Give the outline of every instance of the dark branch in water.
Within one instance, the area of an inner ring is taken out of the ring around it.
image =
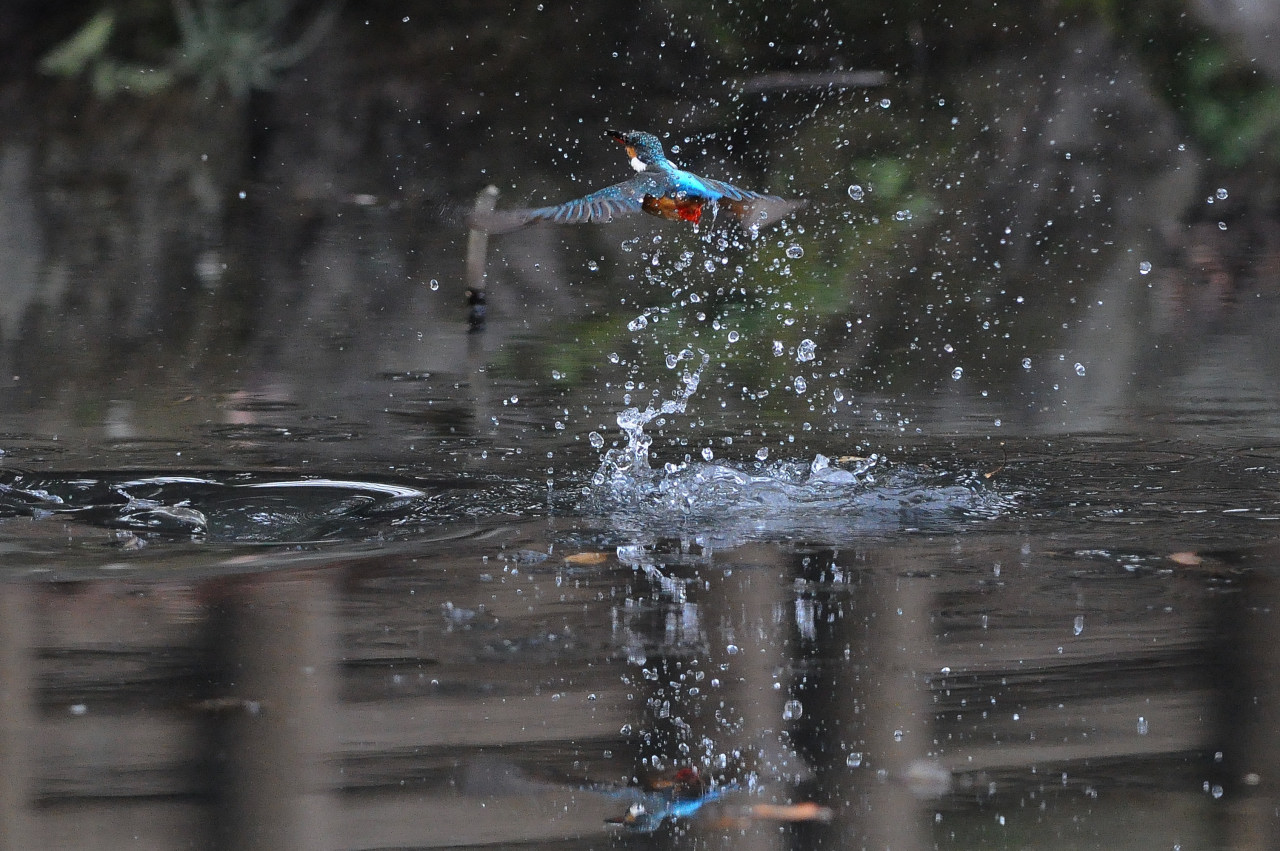
[[[790,72],[779,72],[759,75],[735,81],[733,86],[745,93],[752,93],[808,89],[838,89],[879,87],[887,84],[890,80],[890,76],[887,72],[866,70],[862,71]]]

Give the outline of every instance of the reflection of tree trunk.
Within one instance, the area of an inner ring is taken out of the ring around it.
[[[1222,779],[1228,799],[1238,801],[1227,820],[1228,840],[1224,847],[1247,849],[1280,848],[1280,776],[1280,732],[1277,728],[1277,711],[1280,705],[1280,627],[1275,620],[1280,609],[1280,586],[1274,578],[1258,573],[1243,580],[1245,587],[1233,597],[1236,605],[1227,608],[1221,645],[1226,658],[1224,668],[1234,676],[1220,690],[1225,716],[1220,726],[1226,774]]]
[[[31,832],[32,770],[30,748],[35,727],[32,666],[33,660],[33,624],[30,615],[30,586],[16,583],[0,587],[0,849],[25,849],[33,847]]]
[[[732,653],[723,645],[710,648],[710,669],[721,677],[726,720],[736,724],[737,739],[718,732],[717,749],[721,752],[741,751],[745,755],[759,757],[753,766],[768,791],[778,793],[776,801],[785,802],[792,786],[785,778],[802,770],[798,759],[781,739],[784,730],[783,707],[788,698],[787,681],[773,687],[790,667],[788,631],[776,615],[784,604],[782,578],[790,573],[785,555],[776,548],[746,547],[734,551],[731,568],[717,575],[706,598],[708,609],[706,624],[723,626],[713,631],[738,649]],[[773,827],[760,827],[735,838],[735,847],[747,851],[780,848],[781,836]]]
[[[859,585],[859,617],[845,616],[841,621],[851,656],[849,661],[863,672],[857,686],[841,693],[834,704],[840,721],[835,727],[846,737],[858,730],[865,747],[862,768],[855,774],[856,800],[864,802],[858,814],[865,846],[906,851],[928,847],[929,833],[923,827],[919,804],[909,785],[914,767],[922,765],[933,736],[932,720],[926,710],[928,660],[932,657],[932,634],[929,628],[928,580],[900,576],[901,566],[891,561],[887,569],[866,573]]]
[[[217,788],[219,847],[230,849],[328,849],[332,842],[326,816],[332,811],[331,782],[324,760],[334,751],[331,724],[336,692],[332,669],[330,603],[326,584],[314,576],[304,579],[252,580],[233,588],[216,627],[215,652],[225,671],[224,689],[229,708],[220,721],[217,756],[222,767]]]

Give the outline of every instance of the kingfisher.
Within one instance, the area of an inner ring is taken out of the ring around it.
[[[699,176],[676,166],[667,156],[660,140],[649,132],[608,130],[606,135],[622,145],[631,166],[638,173],[630,179],[556,206],[498,211],[472,216],[472,228],[490,233],[502,233],[540,222],[563,224],[608,222],[621,216],[642,212],[670,220],[690,222],[696,226],[713,223],[718,215],[725,214],[753,232],[764,224],[776,221],[804,206],[805,202],[741,189],[729,183]]]
[[[621,792],[632,801],[624,815],[607,819],[606,823],[621,826],[640,833],[654,833],[666,820],[692,817],[707,803],[720,799],[725,792],[735,787],[714,787],[692,767],[683,767],[669,777],[647,778],[643,787],[629,787]]]

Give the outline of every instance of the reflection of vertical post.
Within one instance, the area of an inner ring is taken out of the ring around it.
[[[470,306],[469,323],[471,331],[481,331],[485,326],[487,307],[486,266],[487,258],[487,233],[472,227],[469,234],[466,264],[467,286],[467,298]],[[489,185],[477,197],[474,208],[474,215],[479,216],[494,211],[499,193],[495,186]]]
[[[855,688],[851,682],[833,697],[838,719],[831,727],[850,740],[850,750],[861,750],[863,755],[853,783],[855,794],[843,794],[844,800],[865,802],[855,818],[863,832],[863,846],[907,851],[928,847],[929,834],[922,822],[919,803],[912,788],[932,740],[932,720],[928,714],[926,674],[932,653],[932,635],[928,620],[928,580],[903,576],[894,562],[866,572],[858,586],[857,609],[845,612],[842,622],[852,664],[863,672]]]
[[[1276,848],[1280,837],[1280,776],[1280,734],[1277,730],[1280,707],[1280,626],[1276,620],[1280,607],[1280,584],[1271,576],[1260,571],[1242,580],[1242,588],[1225,610],[1222,647],[1227,657],[1225,668],[1236,675],[1222,686],[1221,696],[1226,712],[1220,735],[1225,744],[1227,793],[1240,802],[1231,812],[1226,848]]]
[[[332,783],[325,763],[334,750],[333,716],[336,693],[332,670],[332,624],[329,589],[324,579],[316,577],[251,580],[231,587],[215,639],[215,650],[226,674],[230,710],[222,717],[219,757],[224,761],[219,794],[220,847],[241,850],[325,849],[334,845],[327,823]]]
[[[35,727],[32,666],[33,620],[30,615],[31,588],[24,583],[0,585],[0,850],[33,848],[31,824],[32,791],[30,745]]]
[[[784,609],[782,576],[789,572],[785,556],[775,548],[744,547],[734,551],[732,569],[716,575],[706,596],[708,612],[706,623],[720,625],[714,635],[737,650],[731,653],[724,644],[710,647],[711,668],[717,671],[724,664],[722,691],[726,720],[738,723],[739,740],[717,742],[721,752],[736,750],[761,757],[754,766],[767,790],[780,792],[779,802],[784,802],[793,785],[787,779],[803,772],[797,758],[783,739],[783,709],[788,697],[787,683],[778,680],[788,668],[789,620],[778,617]],[[762,824],[735,838],[734,848],[752,851],[781,847],[783,835],[775,827]],[[725,732],[712,730],[709,735],[724,737]]]

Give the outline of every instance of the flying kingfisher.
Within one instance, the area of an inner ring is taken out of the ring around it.
[[[710,225],[720,213],[727,214],[751,231],[766,223],[776,221],[804,206],[805,202],[744,190],[725,182],[702,177],[679,168],[666,156],[662,143],[655,135],[646,132],[609,130],[606,135],[623,145],[636,177],[555,206],[499,211],[472,216],[471,227],[490,233],[504,233],[536,222],[569,223],[608,222],[619,216],[642,212],[668,219]]]

